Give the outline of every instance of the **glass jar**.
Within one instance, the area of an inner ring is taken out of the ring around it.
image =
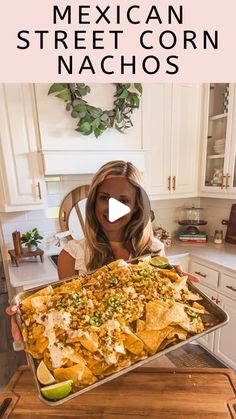
[[[222,244],[223,242],[223,231],[221,230],[215,230],[214,238],[213,240],[215,244]]]
[[[203,209],[203,208],[193,206],[191,207],[183,208],[180,213],[179,222],[180,225],[204,225],[208,223],[204,220]]]

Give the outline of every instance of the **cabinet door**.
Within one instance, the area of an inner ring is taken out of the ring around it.
[[[198,195],[197,194],[198,149],[200,134],[200,99],[201,88],[199,84],[178,84],[173,85],[172,100],[172,112],[171,135],[171,191],[176,195],[188,194],[188,196]]]
[[[197,195],[197,171],[198,151],[200,120],[200,85],[182,84],[173,85],[157,84],[151,84],[149,85],[144,85],[143,102],[143,129],[144,149],[147,150],[147,168],[146,172],[149,193],[152,198],[171,198]]]
[[[214,83],[205,86],[204,97],[204,113],[203,134],[204,142],[203,146],[204,154],[204,158],[202,162],[202,170],[201,189],[203,196],[216,197],[230,197],[230,193],[234,193],[233,186],[234,181],[235,149],[235,135],[236,131],[235,122],[235,85],[227,83]],[[236,186],[236,178],[235,183]]]
[[[145,173],[147,189],[148,192],[151,197],[155,196],[159,197],[162,195],[169,196],[170,192],[170,186],[169,186],[171,171],[171,109],[172,105],[171,101],[172,93],[172,88],[170,84],[145,84],[143,88],[143,96],[142,100],[143,106],[143,145],[146,152],[146,168]]]
[[[198,339],[198,342],[207,349],[213,352],[214,346],[214,338],[215,332],[212,332]],[[205,294],[215,302],[218,301],[217,298],[217,294],[216,292],[201,284],[196,284],[197,288]]]
[[[228,313],[229,317],[229,323],[215,332],[214,353],[224,362],[230,367],[236,370],[236,357],[235,340],[236,332],[235,334],[236,328],[236,306],[235,302],[229,298],[219,294],[220,304],[223,309]]]
[[[32,86],[27,84],[8,84],[0,86],[0,169],[1,211],[14,211],[41,208],[44,203],[45,194],[45,190],[37,147],[37,127],[34,110],[34,106]]]
[[[231,87],[232,90],[232,94],[233,98],[231,107],[229,117],[232,122],[231,127],[231,137],[232,139],[230,145],[229,158],[228,169],[226,173],[226,178],[225,183],[227,191],[229,195],[234,195],[231,197],[235,198],[236,190],[236,86],[235,84]]]

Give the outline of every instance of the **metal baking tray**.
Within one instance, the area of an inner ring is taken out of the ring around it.
[[[202,298],[201,303],[211,315],[202,315],[203,316],[208,316],[210,322],[214,326],[210,326],[203,331],[190,337],[185,340],[164,349],[154,355],[150,356],[143,360],[137,362],[126,368],[125,368],[118,372],[114,373],[109,376],[68,396],[58,401],[50,401],[43,397],[40,388],[41,388],[36,375],[36,367],[32,356],[26,352],[26,356],[28,363],[32,370],[34,376],[39,398],[47,405],[60,405],[73,398],[93,389],[130,371],[147,363],[155,360],[161,356],[166,354],[209,333],[227,324],[229,320],[228,314],[220,307],[188,280],[187,282],[189,289],[199,294]],[[54,288],[63,283],[68,282],[75,278],[79,278],[77,275],[55,283],[55,282],[34,288],[25,292],[21,292],[14,297],[12,303],[19,306],[22,300],[39,290],[44,288],[50,285]],[[20,314],[16,317],[20,330],[22,329]],[[136,258],[129,261],[129,263],[136,263],[142,258]],[[208,321],[208,318],[205,320]]]

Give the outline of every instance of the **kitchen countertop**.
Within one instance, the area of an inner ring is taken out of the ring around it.
[[[24,289],[36,287],[47,283],[54,282],[58,280],[58,276],[56,267],[53,263],[49,258],[48,255],[44,255],[44,258],[42,264],[39,259],[31,258],[21,260],[18,268],[9,260],[9,270],[10,282],[12,287],[24,287]]]
[[[166,249],[166,255],[169,257],[173,256],[177,257],[179,256],[188,255],[196,258],[200,258],[219,267],[236,272],[236,246],[228,243],[219,244],[215,244],[212,242],[208,242],[204,244],[200,244],[182,243],[176,240],[175,240],[172,246]]]
[[[172,246],[166,249],[166,254],[170,259],[174,258],[174,263],[178,262],[178,258],[191,256],[195,258],[200,258],[222,269],[222,267],[233,272],[235,275],[236,269],[236,246],[226,243],[219,245],[209,242],[205,244],[193,244],[181,243],[176,240]],[[9,260],[9,274],[12,287],[22,287],[25,289],[31,288],[52,282],[56,282],[58,279],[57,271],[56,267],[49,258],[48,255],[44,255],[44,259],[43,263],[30,257],[28,260],[22,260],[19,267],[14,266]]]

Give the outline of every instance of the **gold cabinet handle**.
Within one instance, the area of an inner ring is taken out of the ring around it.
[[[221,188],[223,191],[224,187],[226,187],[225,181],[226,177],[226,175],[223,175],[222,177]]]
[[[41,187],[39,180],[37,183],[38,190],[38,194],[39,200],[42,200]]]
[[[205,278],[208,276],[205,274],[200,273],[202,272],[195,271],[195,275],[196,274],[204,278]]]
[[[232,286],[228,286],[227,284],[226,288],[227,288],[235,292],[236,292],[236,289]]]
[[[173,176],[172,183],[172,189],[175,190],[176,188],[176,176]]]
[[[170,192],[171,188],[171,176],[168,176],[168,189]]]
[[[228,182],[231,176],[227,173],[226,175],[226,179],[225,188],[228,189],[230,187],[229,182]]]
[[[219,304],[220,302],[220,300],[219,299],[212,296],[211,299],[213,301],[217,303],[215,304]]]

